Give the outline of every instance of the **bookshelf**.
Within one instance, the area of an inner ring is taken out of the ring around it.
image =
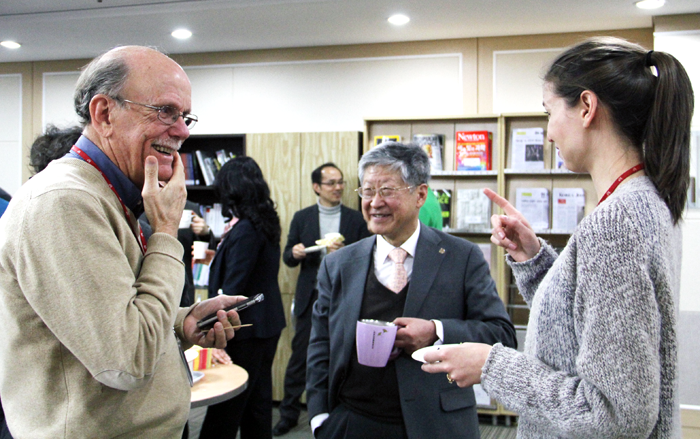
[[[490,243],[490,227],[464,229],[459,227],[455,203],[455,197],[460,189],[475,189],[490,188],[515,205],[517,188],[547,188],[550,195],[549,220],[550,228],[552,223],[552,190],[556,188],[583,188],[585,193],[584,216],[592,212],[597,202],[593,185],[589,174],[579,174],[556,168],[556,147],[546,140],[547,117],[545,113],[515,113],[466,116],[440,117],[408,119],[365,119],[365,137],[364,151],[370,150],[374,136],[400,135],[403,142],[410,142],[415,134],[440,134],[444,136],[443,155],[443,170],[432,172],[430,183],[431,189],[450,189],[453,195],[450,225],[445,232],[467,239],[477,244],[491,244],[491,274],[496,284],[499,296],[503,301],[519,335],[519,344],[522,344],[529,316],[529,310],[519,294],[510,270],[505,261],[505,250]],[[456,131],[488,131],[492,133],[492,169],[487,171],[455,171],[455,135]],[[512,153],[512,131],[524,128],[542,128],[544,132],[543,156],[545,169],[535,170],[514,169]],[[565,247],[571,231],[548,229],[536,233],[555,247]],[[514,416],[492,400],[489,406],[479,406],[479,412],[484,414]],[[502,210],[492,203],[491,214],[501,214]]]
[[[208,184],[204,174],[206,170],[206,166],[200,158],[205,158],[209,164],[220,167],[223,160],[217,157],[217,152],[225,152],[228,156],[246,156],[246,134],[222,134],[220,135],[192,135],[183,143],[180,150],[186,172],[188,199],[202,205],[211,205],[217,202],[211,182],[211,173]]]

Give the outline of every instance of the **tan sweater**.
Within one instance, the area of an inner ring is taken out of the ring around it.
[[[98,171],[84,161],[61,158],[20,188],[0,223],[0,392],[9,427],[15,438],[179,438],[189,413],[190,390],[172,327],[182,322],[187,311],[178,309],[184,278],[182,258],[183,250],[177,238],[157,232],[149,238],[147,255],[143,256],[119,202]]]

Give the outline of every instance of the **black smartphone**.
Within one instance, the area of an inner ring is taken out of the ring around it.
[[[250,297],[231,306],[223,309],[223,310],[227,312],[231,310],[234,310],[238,312],[250,307],[251,306],[264,300],[264,295],[261,293],[254,296]],[[213,313],[198,321],[197,325],[200,329],[204,330],[211,329],[216,321],[218,321],[217,317],[217,313]]]

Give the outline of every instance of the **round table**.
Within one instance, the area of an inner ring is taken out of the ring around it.
[[[191,408],[200,407],[209,405],[225,401],[238,395],[246,389],[248,380],[248,373],[240,366],[234,364],[224,365],[219,364],[211,368],[200,371],[204,373],[204,377],[194,384],[191,390]]]

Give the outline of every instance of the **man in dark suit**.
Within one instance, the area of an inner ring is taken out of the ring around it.
[[[318,299],[314,305],[307,363],[307,400],[312,429],[316,438],[378,439],[431,438],[479,438],[475,396],[472,388],[460,388],[443,375],[431,375],[421,371],[421,363],[411,358],[413,352],[426,346],[474,341],[492,344],[499,342],[511,347],[516,345],[515,330],[498,295],[487,265],[479,248],[467,240],[446,234],[418,223],[419,210],[425,201],[430,170],[429,159],[421,147],[391,142],[383,144],[365,154],[359,164],[361,187],[357,190],[362,199],[362,211],[370,231],[375,234],[324,258],[318,273]],[[394,345],[395,350],[385,368],[368,367],[358,363],[355,342],[356,322],[361,319],[392,321],[399,327]]]
[[[306,358],[311,326],[311,318],[312,306],[317,297],[316,284],[316,275],[322,259],[327,253],[331,253],[347,244],[351,244],[370,235],[362,214],[341,204],[341,199],[346,185],[342,173],[334,163],[325,163],[312,171],[312,187],[318,198],[318,203],[299,211],[293,217],[283,257],[283,262],[291,268],[302,264],[297,283],[293,311],[295,318],[295,335],[292,341],[292,352],[285,374],[284,388],[285,394],[280,406],[280,420],[273,429],[273,435],[279,436],[287,433],[293,427],[297,425],[301,407],[300,399],[306,386]],[[344,238],[344,242],[337,241],[315,252],[307,252],[307,248],[316,246],[315,241],[323,237],[328,233],[340,233]]]

